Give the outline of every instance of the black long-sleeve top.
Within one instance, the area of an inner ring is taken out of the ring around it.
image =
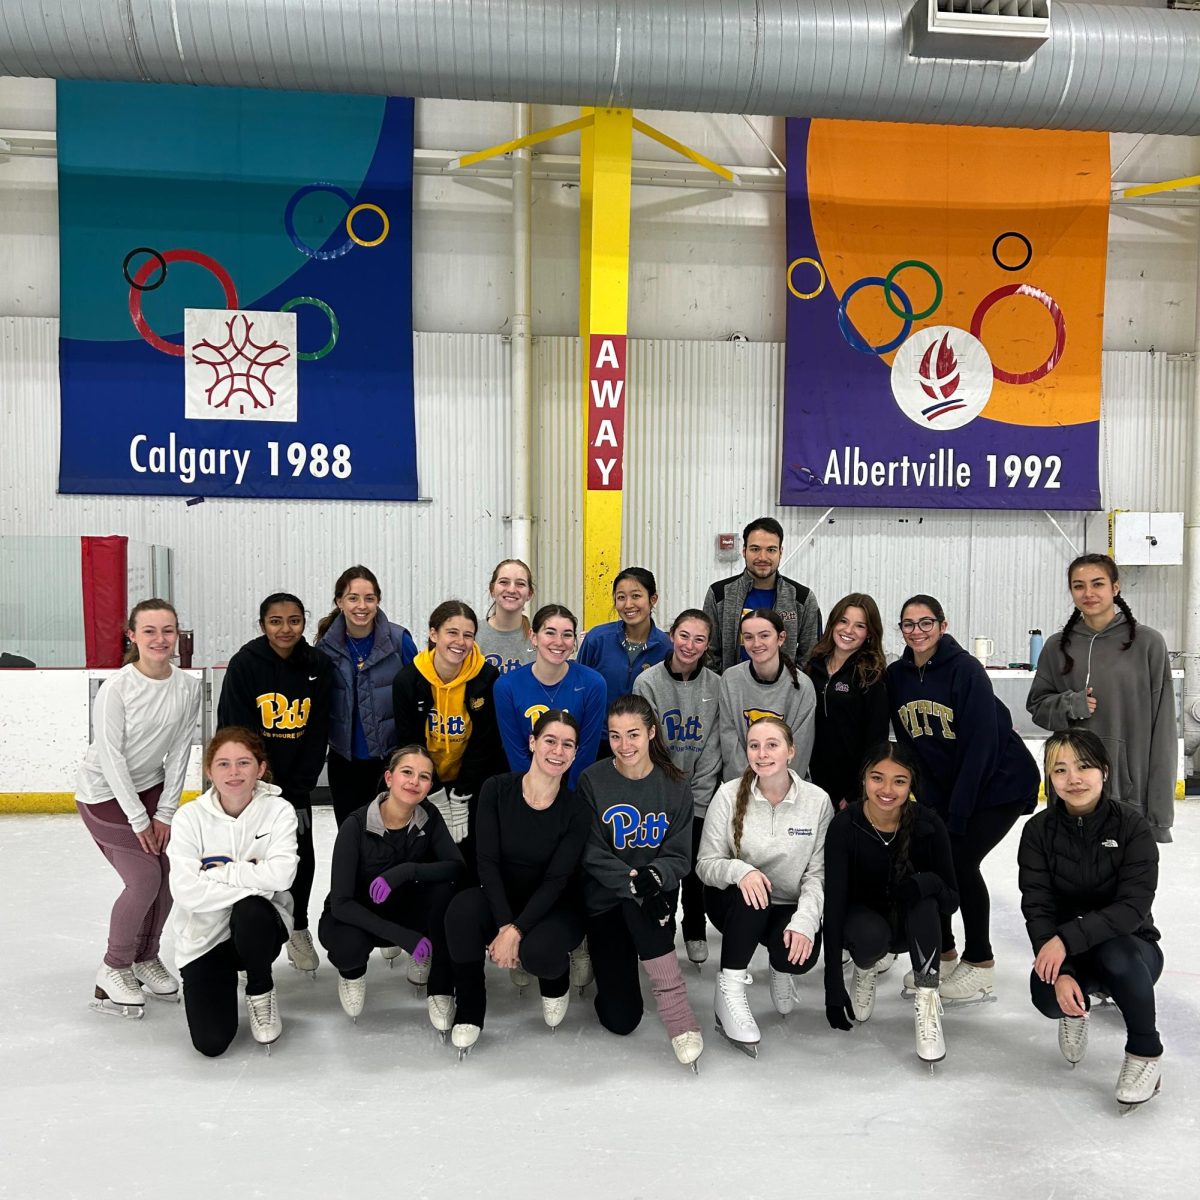
[[[896,877],[895,860],[898,848],[895,837],[886,845],[865,815],[863,802],[856,802],[837,814],[830,825],[825,844],[825,887],[824,940],[826,1005],[834,1006],[848,1004],[842,970],[845,917],[852,907],[863,906],[873,910],[892,923],[896,913],[895,891],[899,881]],[[933,896],[942,912],[951,913],[958,909],[959,900],[948,832],[943,821],[930,807],[914,804],[912,810],[915,820],[909,845],[909,875],[915,878],[922,897]]]
[[[403,829],[386,829],[380,813],[381,796],[350,815],[339,829],[332,855],[331,888],[324,907],[336,919],[385,939],[385,944],[396,945],[411,951],[423,935],[387,919],[369,896],[370,882],[390,869],[407,863],[413,866],[413,883],[424,884],[456,881],[464,866],[463,859],[438,810],[426,801],[417,806],[409,823]]]
[[[1060,936],[1069,954],[1061,972],[1074,975],[1070,958],[1118,935],[1131,934],[1152,942],[1160,939],[1151,911],[1157,888],[1159,854],[1154,834],[1146,818],[1131,807],[1106,796],[1092,813],[1074,817],[1056,800],[1025,823],[1018,850],[1019,885],[1028,934],[1035,953],[1054,936]]]
[[[569,890],[578,886],[580,864],[589,829],[589,811],[564,781],[553,803],[545,810],[533,810],[523,797],[521,773],[508,773],[484,781],[477,812],[476,843],[478,874],[496,925],[515,924],[523,935],[539,923]]]

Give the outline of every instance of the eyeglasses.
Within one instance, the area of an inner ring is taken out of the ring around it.
[[[938,622],[935,617],[930,616],[914,620],[903,620],[899,622],[899,627],[902,633],[909,634],[918,629],[923,632],[927,632],[933,629]]]

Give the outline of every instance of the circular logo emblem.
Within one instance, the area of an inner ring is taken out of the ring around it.
[[[942,325],[924,328],[907,339],[895,354],[891,372],[891,390],[898,406],[909,419],[924,428],[951,430],[962,427],[979,415],[988,402],[993,384],[993,369],[989,355],[980,341],[965,329]]]

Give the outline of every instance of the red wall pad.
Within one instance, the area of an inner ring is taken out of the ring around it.
[[[86,656],[86,668],[120,667],[123,655],[123,629],[128,610],[127,589],[127,538],[122,536],[81,537],[83,609]]]

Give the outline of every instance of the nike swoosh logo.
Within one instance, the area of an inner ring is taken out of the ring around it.
[[[713,697],[706,697],[701,700],[702,703],[707,703],[712,702]]]
[[[319,677],[315,675],[313,676],[309,676],[308,679],[310,682],[314,681]]]
[[[269,831],[255,836],[254,840],[258,840],[263,837],[268,836]]]

